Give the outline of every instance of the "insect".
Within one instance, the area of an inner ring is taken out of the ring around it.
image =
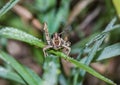
[[[70,55],[69,54],[71,50],[72,49],[68,46],[70,46],[70,42],[65,40],[62,38],[60,36],[61,33],[54,33],[52,38],[51,39],[50,35],[48,31],[47,25],[45,22],[44,25],[43,29],[45,33],[45,37],[47,42],[47,45],[43,48],[44,56],[48,56],[48,53],[46,53],[46,49],[47,50],[51,48],[55,49],[56,50],[62,49],[62,50],[66,55]]]

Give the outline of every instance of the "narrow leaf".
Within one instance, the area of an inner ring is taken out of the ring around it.
[[[0,17],[6,13],[8,11],[18,2],[20,1],[18,0],[11,0],[7,3],[5,4],[7,5],[2,6],[4,7],[0,9]]]
[[[100,39],[105,35],[107,34],[105,33],[108,33],[118,28],[120,28],[120,27],[119,23],[118,25],[114,25],[117,19],[116,17],[112,19],[110,23],[109,23],[105,29],[105,30],[95,37],[88,43],[85,45],[87,46],[91,45],[94,41],[96,41]]]
[[[25,68],[30,75],[40,84],[38,85],[41,85],[42,81],[42,80],[35,72],[30,69],[26,67]]]
[[[106,26],[105,30],[98,35],[89,42],[88,43],[86,48],[87,50],[89,45],[93,45],[93,47],[92,47],[90,52],[89,53],[87,58],[84,63],[84,64],[89,65],[94,58],[96,53],[97,53],[98,48],[100,47],[107,34],[114,29],[115,29],[116,25],[114,27],[114,24],[117,19],[115,18],[113,18],[110,23]],[[80,70],[80,74],[83,78],[86,72],[84,70]],[[81,83],[81,82],[83,79],[79,82]]]
[[[38,85],[39,82],[36,81],[31,75],[32,74],[29,74],[25,68],[20,64],[12,57],[8,55],[4,52],[0,50],[0,58],[8,64],[12,66],[12,68],[14,68],[21,76],[29,85]]]
[[[52,56],[48,56],[45,61],[43,68],[44,68],[43,81],[42,85],[57,85],[58,78],[59,72],[60,74],[59,69],[60,65],[59,64],[59,60],[56,56],[50,55]],[[50,78],[51,77],[53,78]]]
[[[17,29],[11,28],[12,27],[7,27],[0,30],[0,36],[7,38],[19,40],[30,44],[33,45],[40,47],[43,47],[44,46],[43,42],[39,39],[31,35]]]
[[[10,71],[10,70],[0,66],[0,77],[3,78],[15,81],[22,84],[26,84],[25,83],[21,77],[17,74],[14,72]]]
[[[120,55],[120,43],[119,43],[112,45],[105,48],[104,49],[100,55],[97,60],[98,61],[110,58]]]
[[[76,59],[71,58],[60,52],[55,52],[51,50],[50,52],[63,58],[67,60],[78,67],[81,68],[89,73],[94,76],[112,85],[116,85],[114,82],[107,78],[103,76],[88,66],[79,62],[79,61],[74,60]]]

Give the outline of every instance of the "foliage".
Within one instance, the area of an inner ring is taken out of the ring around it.
[[[44,38],[43,40],[42,34],[38,35],[38,31],[33,31],[34,27],[33,27],[27,23],[27,25],[21,23],[20,19],[16,19],[9,10],[11,10],[19,0],[11,0],[0,9],[0,19],[8,23],[2,23],[1,27],[0,28],[0,58],[4,62],[3,67],[1,64],[0,69],[0,77],[6,79],[11,80],[15,82],[15,85],[18,83],[25,85],[55,85],[59,84],[64,85],[78,85],[83,84],[83,81],[85,77],[86,72],[87,72],[95,77],[104,81],[109,84],[114,85],[116,85],[116,83],[108,78],[102,75],[91,67],[89,65],[93,62],[98,62],[102,61],[106,59],[112,58],[120,55],[119,50],[120,52],[120,43],[115,43],[111,45],[111,44],[107,42],[111,42],[112,44],[112,40],[108,39],[108,41],[105,40],[110,37],[110,35],[113,31],[118,30],[119,27],[120,29],[120,24],[115,24],[117,20],[117,17],[113,18],[110,22],[102,32],[100,32],[102,27],[103,27],[105,22],[104,18],[104,14],[102,14],[100,20],[94,22],[98,25],[94,25],[92,32],[96,31],[97,29],[97,33],[92,34],[88,37],[86,38],[84,31],[82,31],[83,35],[81,35],[77,36],[83,40],[78,40],[77,43],[73,43],[71,47],[72,48],[71,55],[69,56],[65,55],[65,54],[58,50],[58,51],[52,49],[48,50],[49,56],[48,55],[45,59],[41,49],[45,46]],[[61,0],[61,2],[58,2],[55,0],[35,0],[33,4],[35,5],[33,6],[29,4],[25,3],[26,7],[30,9],[42,23],[47,21],[49,33],[52,34],[59,31],[63,25],[65,29],[65,26],[69,25],[67,19],[69,18],[70,8],[69,10],[70,4],[70,0]],[[25,43],[34,50],[33,52],[33,56],[38,56],[34,58],[38,61],[38,62],[44,71],[41,76],[37,74],[31,69],[20,63],[12,56],[8,53],[7,53],[6,49],[7,43],[9,39],[15,40],[20,42]],[[61,70],[65,69],[61,66],[61,59],[65,59],[68,62],[72,64],[72,68],[70,70],[70,75],[68,76]],[[75,25],[79,23],[76,21],[72,21],[70,25],[74,25],[72,26],[77,28],[76,29],[72,29],[73,32],[79,33],[78,30],[81,31]],[[8,21],[6,16],[7,12],[10,13],[11,18],[13,18],[13,21]],[[106,6],[107,4],[109,11],[111,7],[106,0],[106,2]],[[84,9],[86,10],[83,10],[83,15],[85,14],[88,9]],[[78,55],[76,56],[72,56],[73,58],[69,57],[73,54]],[[112,17],[108,15],[106,19]],[[30,27],[31,28],[26,30],[26,27]],[[22,24],[22,29],[17,26],[21,26]],[[34,17],[31,19],[30,20],[34,20]],[[60,4],[56,6],[56,3]],[[29,21],[29,20],[25,20],[25,22]],[[4,18],[2,17],[4,14]],[[21,15],[19,16],[23,18]],[[30,32],[27,30],[31,30]],[[40,3],[41,5],[38,4]],[[99,25],[98,27],[96,26]]]

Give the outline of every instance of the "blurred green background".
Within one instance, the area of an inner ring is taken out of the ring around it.
[[[5,27],[13,27],[23,31],[32,35],[40,39],[44,42],[46,43],[46,42],[43,30],[43,23],[45,22],[47,23],[49,32],[51,36],[56,32],[60,33],[61,32],[67,29],[71,29],[70,30],[62,34],[62,37],[68,37],[68,39],[71,43],[71,46],[72,50],[70,54],[71,57],[79,61],[83,59],[82,63],[83,61],[84,63],[84,57],[89,53],[91,49],[89,48],[86,49],[86,43],[88,42],[103,31],[109,22],[115,17],[117,17],[117,22],[114,24],[119,24],[120,5],[120,1],[118,0],[20,0],[12,9],[2,16],[0,18],[0,28]],[[63,60],[58,59],[54,58],[47,58],[45,59],[43,55],[42,49],[28,44],[23,42],[11,39],[7,39],[3,37],[0,37],[0,49],[15,57],[19,62],[32,69],[40,76],[44,75],[45,79],[51,82],[49,85],[103,85],[109,85],[88,74],[83,76],[79,77],[79,69],[74,67],[68,62],[66,62]],[[98,72],[99,72],[119,84],[120,82],[120,77],[119,73],[120,69],[119,70],[120,65],[119,60],[119,55],[120,50],[116,50],[118,51],[117,53],[112,55],[107,60],[105,56],[102,61],[96,62],[96,56],[100,56],[101,52],[105,49],[103,48],[110,46],[114,44],[118,44],[116,48],[113,45],[114,49],[119,49],[120,45],[119,46],[120,38],[120,29],[118,29],[110,32],[107,36],[103,42],[103,44],[96,50],[98,51],[94,57],[90,62],[90,66],[91,66]],[[12,81],[8,79],[9,80],[7,80],[3,78],[4,77],[0,78],[0,85],[22,85],[20,84]],[[2,8],[8,1],[9,0],[0,0],[0,6],[1,10]],[[0,62],[1,66],[5,66],[5,67],[10,69],[12,68],[5,64],[2,60]],[[55,62],[51,64],[55,64],[56,65],[50,68],[47,68],[47,64],[49,67],[49,65],[51,61],[55,61]],[[56,68],[61,68],[57,70],[55,74],[60,74],[59,76],[54,75]],[[46,71],[51,70],[50,73]],[[49,64],[48,63],[44,62],[49,62]],[[94,45],[94,43],[91,44]],[[48,85],[46,84],[46,83],[44,85]],[[52,78],[54,79],[49,79]]]

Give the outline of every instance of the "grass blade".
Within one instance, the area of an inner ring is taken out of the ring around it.
[[[8,64],[12,66],[12,68],[14,68],[21,76],[29,85],[39,85],[37,84],[41,82],[37,82],[31,75],[32,74],[29,74],[27,70],[20,64],[12,57],[8,55],[4,52],[0,50],[0,58]]]
[[[112,85],[116,85],[114,82],[107,78],[103,76],[88,66],[79,62],[79,61],[74,60],[76,59],[71,58],[60,52],[55,52],[51,50],[50,52],[63,58],[67,60],[76,66],[80,68],[81,68],[89,73],[94,76]]]
[[[8,11],[18,2],[20,1],[18,0],[11,0],[7,3],[5,4],[7,5],[2,6],[4,7],[0,9],[0,18],[2,16]]]
[[[97,59],[97,61],[98,61],[110,58],[116,56],[120,55],[120,43],[119,43],[112,45],[105,48],[104,49],[100,55]]]
[[[44,47],[44,43],[39,39],[31,35],[17,29],[11,28],[12,27],[7,27],[0,30],[0,36],[3,37],[13,39],[19,40],[30,44],[33,45],[43,48],[41,47]],[[13,37],[13,35],[14,35],[14,36]]]
[[[101,45],[107,34],[111,31],[119,27],[119,25],[115,25],[114,27],[114,24],[117,19],[115,18],[113,18],[109,24],[107,26],[103,32],[99,34],[89,42],[88,43],[86,49],[87,49],[89,45],[94,44],[93,47],[92,47],[90,52],[89,52],[88,56],[85,61],[84,64],[89,65],[95,56],[95,54],[96,54],[98,49]],[[78,71],[80,73],[81,77],[85,77],[84,76],[86,72],[84,70],[80,70],[80,72]],[[82,78],[80,82],[79,82],[80,84],[83,79],[84,78]],[[94,42],[95,42],[96,43],[94,43]]]
[[[21,77],[17,74],[14,72],[10,71],[10,70],[0,66],[0,77],[3,78],[15,81],[22,84],[26,84],[25,83]]]
[[[58,78],[59,72],[60,74],[59,69],[60,65],[59,64],[59,59],[56,57],[52,55],[50,57],[49,55],[46,59],[45,64],[44,62],[44,67],[43,67],[45,72],[44,73],[43,77],[43,81],[42,85],[57,85]],[[50,78],[51,77],[53,78]]]
[[[114,18],[113,18],[109,24],[107,26],[103,32],[102,32],[94,38],[88,43],[85,45],[88,46],[92,44],[92,43],[100,39],[105,35],[110,32],[118,28],[120,28],[120,27],[119,23],[118,25],[114,25],[117,19],[116,17]]]
[[[26,67],[25,68],[30,75],[40,84],[38,85],[41,85],[42,81],[42,80],[35,72],[30,69]]]
[[[11,28],[8,28],[0,30],[0,34],[1,36],[13,39],[15,39],[26,42],[28,43],[39,47],[43,47],[45,45],[41,42],[42,41],[30,35],[16,29]],[[70,58],[71,57],[68,57],[62,53],[60,52],[53,51],[51,50],[50,52],[57,55],[57,56],[61,56],[62,58],[66,59],[77,66],[81,68],[89,73],[102,80],[113,85],[115,85],[115,83],[101,75],[89,67],[83,64],[78,62],[78,61],[75,60]],[[14,35],[14,36],[11,35],[15,34]]]
[[[68,16],[69,10],[69,4],[70,0],[62,0],[61,3],[61,5],[57,12],[56,13],[56,9],[54,8],[46,14],[44,12],[41,17],[41,14],[40,17],[43,22],[47,22],[48,26],[49,33],[52,34],[58,31],[59,28],[61,24],[66,22]],[[50,22],[53,21],[55,22]]]

